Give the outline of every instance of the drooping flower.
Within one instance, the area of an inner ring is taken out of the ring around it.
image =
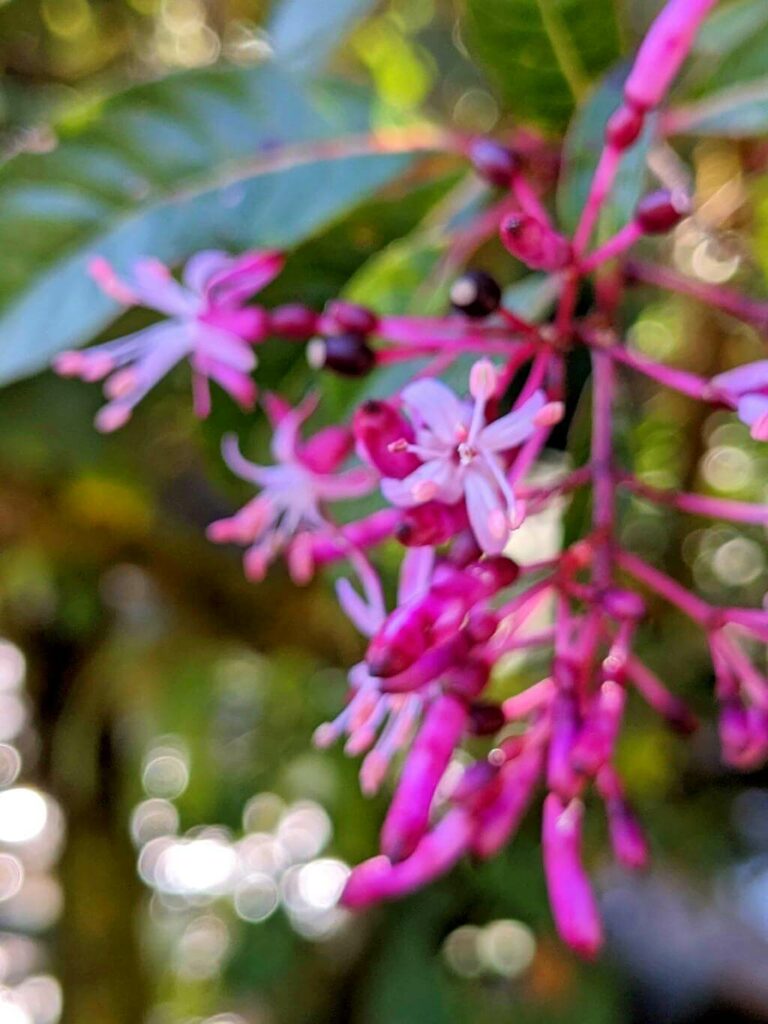
[[[209,380],[215,381],[241,405],[250,409],[256,398],[256,387],[250,375],[257,362],[252,344],[266,337],[268,322],[266,311],[257,307],[243,308],[244,301],[267,285],[281,271],[284,256],[274,251],[256,251],[235,258],[218,251],[201,251],[187,262],[181,284],[174,279],[168,267],[155,259],[138,260],[128,281],[122,281],[107,261],[97,257],[90,266],[92,275],[105,292],[124,305],[142,305],[162,313],[166,320],[135,333],[85,350],[60,353],[53,365],[58,374],[95,382],[106,378],[104,392],[109,401],[98,413],[95,425],[104,432],[114,431],[126,423],[136,405],[161,378],[185,357],[192,364],[195,410],[201,418],[207,415],[210,408]]]
[[[422,461],[422,465],[403,479],[388,478],[382,479],[382,492],[389,501],[400,507],[412,507],[436,500],[453,505],[464,498],[471,527],[480,546],[487,554],[498,554],[503,550],[510,532],[519,522],[519,509],[508,481],[504,455],[530,437],[537,428],[554,423],[562,415],[558,403],[548,403],[542,391],[536,391],[514,410],[495,421],[486,422],[486,407],[496,388],[496,373],[490,361],[481,360],[472,368],[469,387],[475,405],[464,404],[452,390],[438,380],[429,378],[416,381],[402,390],[402,402],[416,429],[416,443],[400,442],[401,450],[415,453]]]
[[[241,454],[237,440],[232,434],[224,438],[222,448],[225,462],[239,477],[260,487],[260,493],[234,515],[214,522],[208,528],[208,537],[216,543],[234,543],[248,546],[244,560],[246,574],[251,581],[263,578],[271,561],[289,544],[299,531],[322,531],[337,532],[325,515],[324,503],[360,497],[370,492],[375,482],[375,475],[367,467],[357,467],[341,472],[336,472],[351,450],[352,434],[340,427],[330,427],[317,433],[307,442],[301,442],[300,428],[315,407],[316,399],[312,396],[294,409],[279,406],[275,414],[277,421],[271,448],[275,463],[269,467],[252,463]]]
[[[749,427],[753,439],[764,441],[768,440],[768,360],[760,360],[720,374],[713,378],[711,383],[734,407],[739,418]]]

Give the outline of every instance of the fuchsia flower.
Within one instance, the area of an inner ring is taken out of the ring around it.
[[[752,437],[761,441],[768,441],[768,360],[761,360],[717,375],[711,382],[735,408],[738,416],[750,429]]]
[[[482,359],[473,367],[470,378],[470,390],[475,406],[466,405],[444,384],[434,379],[419,380],[403,388],[402,401],[416,429],[416,443],[403,440],[399,447],[418,456],[423,465],[402,479],[384,478],[381,485],[384,496],[396,506],[409,507],[436,500],[450,504],[465,500],[471,528],[482,549],[489,554],[498,554],[503,550],[512,529],[519,525],[521,517],[513,491],[508,482],[504,456],[532,435],[537,427],[552,425],[563,414],[559,403],[547,403],[543,392],[537,390],[512,412],[490,423],[486,421],[486,407],[496,389],[496,373],[491,362]]]
[[[273,405],[273,416],[277,421],[271,449],[277,464],[263,467],[242,457],[236,438],[230,434],[223,440],[223,455],[228,466],[241,478],[259,486],[260,493],[233,516],[213,522],[208,529],[208,537],[216,543],[234,543],[248,546],[244,561],[246,574],[251,581],[263,578],[270,563],[301,531],[334,530],[324,512],[323,503],[360,497],[370,492],[376,478],[367,467],[356,467],[343,472],[336,472],[351,450],[352,438],[349,431],[335,427],[325,429],[303,444],[300,439],[300,427],[316,406],[316,399],[312,396],[295,409]]]
[[[143,305],[164,314],[167,320],[132,334],[83,351],[64,351],[53,364],[58,374],[94,381],[106,378],[104,389],[108,401],[96,418],[97,429],[108,432],[125,425],[135,406],[157,382],[185,357],[192,365],[196,413],[204,418],[211,407],[208,383],[212,379],[246,409],[252,406],[257,393],[250,375],[257,362],[251,344],[266,337],[268,320],[263,308],[242,308],[246,299],[266,286],[280,271],[284,262],[282,254],[272,251],[251,252],[235,258],[218,251],[202,251],[191,258],[187,264],[180,285],[167,267],[155,259],[137,261],[130,281],[122,282],[104,259],[95,259],[90,266],[93,276],[106,293],[125,305]]]

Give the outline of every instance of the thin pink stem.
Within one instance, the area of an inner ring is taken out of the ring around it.
[[[613,403],[615,387],[615,367],[607,352],[594,350],[592,354],[593,377],[592,388],[592,453],[591,457],[594,485],[593,508],[593,524],[598,540],[594,561],[594,581],[601,589],[610,585],[612,573],[612,537],[615,513],[614,502],[612,425],[613,421]]]
[[[689,296],[752,324],[764,333],[768,332],[768,302],[754,300],[732,289],[699,281],[666,267],[662,267],[638,261],[631,261],[626,264],[626,279],[665,289]]]
[[[713,629],[720,611],[690,592],[675,580],[653,567],[637,556],[624,550],[618,550],[616,557],[618,564],[622,569],[680,610],[693,621],[706,630]]]
[[[658,489],[646,484],[634,477],[629,475],[619,479],[619,483],[638,495],[658,504],[669,506],[690,514],[757,525],[768,525],[768,505],[736,501],[709,496]]]
[[[638,241],[643,236],[643,231],[635,221],[631,221],[601,246],[583,259],[580,264],[580,271],[585,274],[593,271],[599,266],[624,252]]]

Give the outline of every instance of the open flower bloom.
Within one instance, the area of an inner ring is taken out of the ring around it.
[[[299,531],[334,530],[323,511],[323,503],[360,497],[370,492],[377,478],[368,468],[358,467],[339,473],[335,472],[349,453],[352,443],[351,435],[340,428],[332,427],[318,433],[309,442],[301,443],[300,428],[315,406],[315,398],[310,398],[294,409],[281,410],[271,446],[275,462],[272,466],[257,465],[244,458],[233,435],[223,438],[223,455],[227,464],[237,475],[261,488],[260,494],[233,516],[213,522],[208,529],[208,537],[215,542],[248,545],[245,557],[246,576],[254,580],[262,579],[270,563]]]
[[[422,465],[403,479],[384,478],[381,485],[384,496],[396,506],[411,507],[435,500],[452,504],[464,499],[472,531],[482,549],[489,554],[499,554],[507,542],[510,530],[519,524],[519,514],[513,491],[508,482],[504,454],[522,443],[541,425],[554,422],[548,413],[557,403],[548,404],[542,391],[536,391],[510,413],[490,423],[486,422],[486,406],[495,389],[495,370],[487,360],[474,364],[469,384],[475,405],[464,404],[449,387],[435,379],[426,378],[408,385],[402,392],[403,404],[416,429],[416,443],[401,442],[401,448],[422,458]]]
[[[768,360],[760,360],[718,375],[712,379],[712,383],[734,407],[740,419],[749,426],[752,437],[762,441],[768,440]]]
[[[282,270],[283,256],[275,251],[250,252],[236,258],[219,251],[202,251],[188,260],[181,283],[175,280],[168,267],[153,258],[137,261],[129,282],[121,281],[107,262],[100,258],[91,262],[91,274],[106,293],[125,305],[142,305],[162,313],[167,319],[135,333],[83,351],[70,351],[60,354],[53,364],[58,374],[94,381],[105,379],[104,392],[109,401],[99,412],[96,422],[98,429],[108,432],[125,425],[138,401],[185,356],[192,364],[195,407],[198,416],[206,416],[210,408],[209,380],[214,380],[243,407],[252,407],[257,391],[250,375],[257,362],[251,344],[267,335],[267,316],[260,308],[242,308],[245,300],[268,284]]]

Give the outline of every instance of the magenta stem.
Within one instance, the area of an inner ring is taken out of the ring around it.
[[[598,539],[594,559],[594,581],[599,588],[605,588],[610,585],[612,574],[612,538],[615,511],[614,502],[612,432],[613,403],[615,387],[615,367],[608,352],[594,350],[592,354],[593,377],[592,386],[592,441],[591,460],[594,485],[593,502],[593,526]]]
[[[695,515],[759,525],[768,525],[768,505],[736,501],[709,496],[658,489],[644,483],[631,475],[619,478],[618,483],[626,487],[634,493],[655,503],[665,505]]]
[[[706,630],[713,628],[718,610],[689,591],[675,580],[653,567],[637,556],[624,550],[619,550],[616,556],[619,566],[640,582],[644,583],[651,590],[678,608],[693,621]]]
[[[580,262],[580,271],[585,274],[591,272],[604,263],[618,256],[637,242],[643,236],[643,231],[635,221],[631,221],[623,228]]]
[[[593,232],[603,205],[612,187],[620,164],[622,153],[616,146],[607,143],[601,153],[592,181],[589,194],[573,239],[573,247],[577,258],[585,251]]]
[[[631,261],[626,264],[626,276],[629,281],[634,281],[669,290],[689,296],[754,325],[763,332],[768,331],[768,302],[754,300],[730,288],[699,281],[668,268],[637,261]]]

